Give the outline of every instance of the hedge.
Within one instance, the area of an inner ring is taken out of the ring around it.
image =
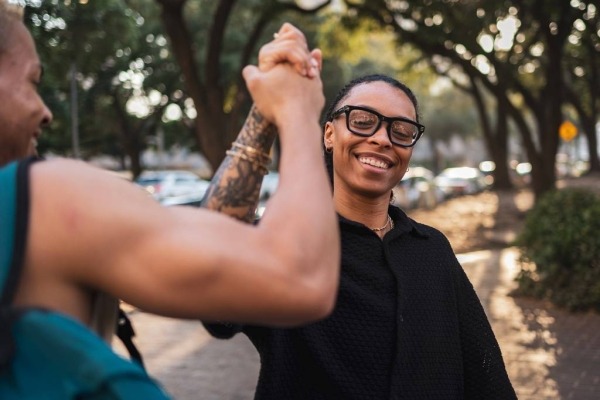
[[[600,311],[600,196],[582,189],[564,189],[552,191],[542,196],[531,211],[527,214],[523,230],[518,236],[515,243],[520,249],[520,262],[521,270],[517,277],[518,285],[517,293],[551,300],[555,304],[573,310],[585,310],[594,309]]]

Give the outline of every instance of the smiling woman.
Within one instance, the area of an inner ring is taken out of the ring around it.
[[[352,81],[342,89],[327,111],[323,140],[342,240],[342,268],[336,308],[329,318],[300,328],[284,329],[216,324],[205,325],[217,337],[230,337],[241,330],[248,336],[260,352],[262,365],[255,399],[381,399],[396,398],[419,399],[515,399],[515,394],[506,373],[500,350],[480,303],[446,238],[436,229],[416,222],[390,203],[390,193],[407,171],[413,149],[425,128],[419,122],[417,99],[409,88],[392,78],[380,75],[370,75]]]

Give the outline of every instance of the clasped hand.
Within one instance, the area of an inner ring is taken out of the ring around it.
[[[324,105],[324,99],[320,74],[322,56],[319,49],[309,50],[305,37],[301,31],[289,23],[285,23],[277,33],[272,41],[264,45],[260,50],[258,66],[248,66],[244,68],[243,75],[247,86],[258,109],[265,118],[278,126],[287,121],[290,117],[313,118],[318,121],[322,109]]]

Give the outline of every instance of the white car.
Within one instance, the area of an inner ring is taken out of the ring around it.
[[[263,179],[260,190],[258,206],[256,212],[256,218],[261,218],[263,214],[266,207],[266,204],[271,196],[274,194],[278,186],[279,180],[279,173],[275,171],[271,171],[263,177]]]
[[[274,194],[278,186],[279,180],[279,173],[274,171],[270,171],[265,177],[264,175],[260,190],[259,200],[265,202]]]
[[[452,168],[447,168],[440,173],[434,180],[436,185],[444,192],[446,198],[463,195],[470,195],[478,193],[486,189],[485,178],[483,174],[478,168],[466,167],[454,167]]]
[[[443,193],[437,187],[434,182],[434,173],[427,169],[422,167],[411,167],[406,173],[401,181],[393,190],[394,194],[393,204],[403,209],[423,208],[430,209],[434,207],[443,200]]]
[[[153,196],[157,200],[165,205],[186,204],[199,204],[208,189],[210,182],[201,178],[192,172],[183,170],[163,170],[159,171],[144,171],[134,182],[141,186]]]

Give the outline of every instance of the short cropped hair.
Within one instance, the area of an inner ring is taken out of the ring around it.
[[[12,36],[13,28],[16,23],[22,23],[23,19],[23,8],[17,4],[9,2],[9,0],[0,0],[0,59],[7,50]]]

